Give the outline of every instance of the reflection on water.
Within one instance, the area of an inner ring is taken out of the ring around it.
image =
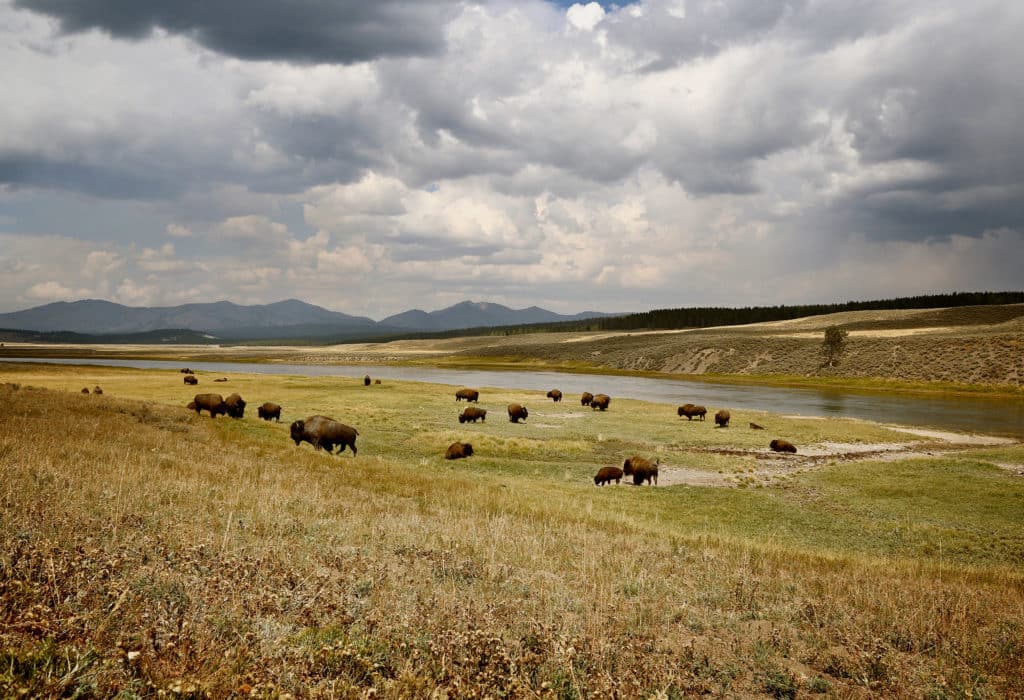
[[[811,416],[848,417],[913,426],[1024,437],[1024,399],[969,397],[920,396],[748,385],[730,385],[643,377],[522,371],[491,371],[372,365],[336,365],[268,364],[189,361],[189,366],[196,370],[224,373],[230,372],[316,376],[348,376],[361,379],[367,373],[375,378],[405,380],[475,387],[514,388],[545,391],[557,387],[565,393],[567,402],[583,391],[608,394],[615,398],[628,398],[670,404],[694,403],[706,405],[712,413],[718,408],[726,407]],[[11,357],[0,361],[92,365],[177,370],[182,362],[138,359],[68,359]]]

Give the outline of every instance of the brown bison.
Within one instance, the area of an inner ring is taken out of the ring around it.
[[[198,378],[191,374],[183,376],[183,383],[186,385],[198,385]]]
[[[268,421],[272,419],[278,422],[280,421],[281,410],[281,406],[275,403],[270,402],[266,402],[257,408],[258,416],[260,418]]]
[[[227,407],[221,394],[205,393],[195,395],[193,402],[189,405],[196,411],[197,415],[201,415],[201,410],[207,410],[210,414],[211,418],[215,418],[219,414],[227,414]]]
[[[797,451],[796,447],[791,443],[785,440],[779,439],[773,439],[770,443],[770,450],[777,452],[786,452],[795,454]]]
[[[601,467],[594,477],[594,483],[598,486],[602,486],[613,481],[617,484],[619,483],[624,473],[622,469],[612,466]]]
[[[375,385],[379,385],[382,383],[381,379],[375,379],[374,382]]]
[[[478,420],[485,422],[486,418],[487,410],[476,407],[467,407],[458,417],[459,423],[472,422],[474,423]]]
[[[212,381],[217,382],[226,382],[229,380],[225,377],[220,377],[222,378],[216,378]]]
[[[81,391],[82,394],[89,394],[90,392],[89,388],[87,387],[83,387]]]
[[[754,422],[750,422],[749,425],[750,429],[757,430],[763,430],[766,428]]]
[[[727,427],[732,414],[727,410],[723,409],[718,411],[715,415],[715,419],[716,427]]]
[[[707,412],[706,407],[692,404],[693,403],[687,403],[677,409],[677,414],[681,417],[685,415],[691,422],[694,417],[698,417],[701,421],[705,420],[705,416]]]
[[[371,378],[369,375],[365,375],[367,376],[364,376],[364,386],[370,386],[372,382]]]
[[[583,392],[581,396],[581,406],[589,406],[591,403],[594,397],[590,392]]]
[[[445,459],[451,460],[469,457],[474,454],[472,445],[468,443],[454,442],[446,449]]]
[[[546,398],[551,398],[556,403],[561,401],[563,396],[562,392],[557,389],[553,389],[547,392]]]
[[[102,395],[103,391],[101,387],[97,385],[93,389],[92,393],[98,395]]]
[[[346,446],[350,447],[355,457],[357,453],[356,440],[358,433],[356,429],[324,416],[314,415],[302,420],[295,420],[290,427],[290,435],[297,447],[304,441],[310,443],[317,450],[324,449],[330,454],[335,445],[339,445],[338,454],[343,453]]]
[[[233,393],[226,398],[225,402],[227,409],[227,415],[233,418],[239,419],[244,417],[244,412],[246,403],[239,394]]]
[[[507,407],[510,422],[517,423],[521,419],[525,421],[528,416],[528,411],[526,407],[519,404],[511,404]]]
[[[466,400],[468,402],[477,402],[479,397],[479,390],[464,388],[455,392],[456,401]]]
[[[656,486],[657,484],[660,459],[654,461],[634,455],[623,462],[623,475],[632,476],[634,485],[642,485],[645,481]]]
[[[592,410],[598,409],[604,412],[608,408],[610,401],[610,396],[603,394],[597,394],[592,399],[590,403]]]
[[[193,374],[193,370],[189,368],[182,368],[179,373],[186,374]]]

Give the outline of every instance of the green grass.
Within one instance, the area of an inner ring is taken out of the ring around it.
[[[781,433],[798,444],[908,442],[914,438],[862,420],[793,420],[773,414],[735,411],[731,429],[679,419],[672,407],[614,398],[608,413],[543,399],[543,393],[479,387],[487,423],[459,425],[453,387],[393,381],[364,388],[360,378],[230,374],[228,383],[184,386],[177,371],[28,365],[0,368],[0,380],[21,383],[21,390],[1,389],[7,410],[0,417],[0,653],[11,672],[0,676],[0,695],[113,694],[126,687],[145,695],[187,687],[225,697],[246,684],[262,695],[313,693],[360,697],[372,687],[380,697],[491,695],[679,695],[923,694],[931,688],[1009,696],[1024,692],[1024,630],[1019,617],[1024,594],[1024,480],[999,464],[1024,463],[1022,445],[968,449],[922,460],[854,461],[764,455],[766,440]],[[592,473],[633,453],[660,457],[664,466],[743,480],[748,488],[593,486]],[[289,441],[288,423],[319,412],[359,428],[359,455],[328,455]],[[244,419],[197,417],[183,407],[196,391],[239,392],[250,404]],[[254,407],[269,399],[285,407],[281,424],[256,420]],[[442,452],[455,439],[474,443],[476,456],[447,462]],[[526,424],[509,424],[503,408],[515,400],[531,408]],[[40,626],[13,626],[28,609]],[[78,388],[103,385],[104,396],[78,394]],[[771,433],[746,429],[749,420],[770,426]]]

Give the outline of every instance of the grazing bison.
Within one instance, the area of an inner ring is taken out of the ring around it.
[[[469,456],[473,455],[473,449],[470,443],[454,442],[446,449],[445,459],[451,460],[469,457]]]
[[[367,376],[364,376],[364,386],[370,386],[372,382],[371,383],[371,378],[369,375],[365,375]]]
[[[244,412],[246,403],[239,394],[233,393],[226,398],[225,402],[227,409],[227,415],[236,419],[244,417]]]
[[[206,410],[210,413],[210,417],[214,418],[219,414],[227,414],[227,406],[221,394],[205,393],[203,394],[196,394],[192,403],[197,415],[201,415],[201,410]]]
[[[785,440],[779,439],[773,439],[770,443],[771,450],[777,452],[786,452],[795,454],[797,451],[796,447],[791,443]]]
[[[229,380],[225,377],[221,377],[223,378],[217,378],[212,381],[216,382],[226,382]]]
[[[694,417],[698,417],[702,422],[704,419],[707,412],[706,407],[692,404],[693,403],[687,403],[677,409],[677,414],[681,417],[685,415],[691,422]]]
[[[624,473],[622,469],[612,466],[607,466],[599,469],[594,478],[595,485],[601,486],[614,480],[617,485],[619,483]]]
[[[90,392],[89,388],[87,387],[83,387],[81,391],[82,394],[89,394]]]
[[[182,368],[179,373],[186,374],[191,374],[195,373],[189,368]]]
[[[343,453],[346,446],[350,447],[355,457],[357,453],[356,442],[357,430],[330,418],[319,415],[315,415],[302,420],[295,420],[290,427],[291,436],[297,447],[304,441],[308,442],[317,450],[324,449],[330,454],[335,445],[339,445],[338,454]]]
[[[728,410],[723,409],[718,411],[715,415],[715,419],[716,427],[728,427],[728,425],[731,415]]]
[[[468,402],[477,402],[479,397],[479,390],[464,388],[455,392],[456,401],[466,400]]]
[[[101,387],[97,385],[93,389],[92,393],[98,395],[102,395],[103,391]]]
[[[375,379],[374,382],[375,385],[379,385],[382,383],[381,379]]]
[[[750,429],[757,430],[765,430],[764,426],[762,426],[756,423],[750,421],[749,425]]]
[[[610,401],[610,396],[603,394],[597,394],[592,399],[590,403],[591,410],[598,409],[604,412],[608,408]]]
[[[633,485],[642,485],[645,481],[656,486],[657,484],[660,459],[654,461],[634,455],[623,462],[623,473],[628,476],[633,476]]]
[[[183,377],[183,383],[186,385],[198,385],[198,380],[193,374],[188,374]]]
[[[556,403],[561,401],[563,396],[562,392],[557,389],[552,389],[546,394],[547,398],[551,398]]]
[[[486,418],[487,410],[476,407],[468,407],[459,415],[458,419],[460,423],[471,422],[475,423],[478,420],[485,422]]]
[[[590,392],[583,392],[581,396],[581,406],[589,406],[591,403],[594,397]]]
[[[280,421],[281,410],[281,406],[275,403],[270,402],[266,402],[257,408],[259,418],[269,421],[269,420],[273,419],[278,422]]]
[[[188,403],[186,408],[189,410],[196,410],[196,405],[195,401],[192,401]]]
[[[511,404],[507,407],[510,422],[517,423],[521,419],[525,421],[528,416],[528,411],[526,407],[519,404]]]

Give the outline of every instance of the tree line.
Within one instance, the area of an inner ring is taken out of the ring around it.
[[[1024,292],[963,292],[827,304],[762,306],[732,308],[728,307],[707,307],[659,309],[644,312],[574,321],[494,327],[485,327],[436,332],[402,334],[402,339],[460,337],[489,335],[501,336],[548,332],[617,331],[642,330],[669,330],[737,325],[784,320],[849,311],[923,309],[1024,303]]]

